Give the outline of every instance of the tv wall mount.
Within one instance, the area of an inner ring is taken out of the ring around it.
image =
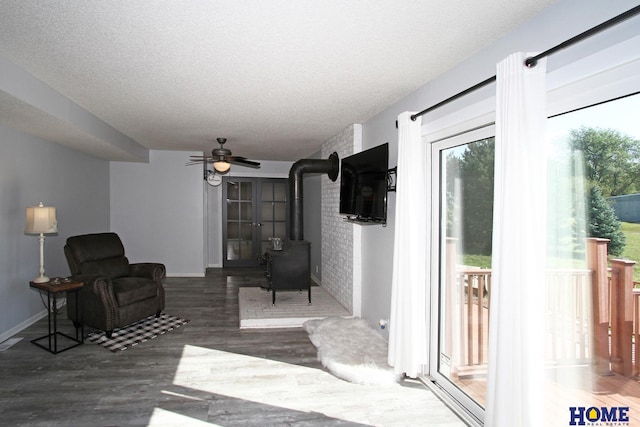
[[[364,218],[357,216],[346,216],[343,221],[353,223],[360,225],[381,225],[386,228],[386,206],[385,208],[385,218],[382,220],[375,220]],[[387,170],[387,192],[396,192],[397,167]]]
[[[390,192],[396,192],[397,167],[397,166],[393,168],[392,168],[387,171],[387,191]]]

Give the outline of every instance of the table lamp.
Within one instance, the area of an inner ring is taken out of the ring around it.
[[[40,249],[40,263],[39,276],[32,280],[36,283],[44,283],[49,281],[49,277],[45,276],[44,263],[44,248],[45,234],[53,234],[58,232],[57,228],[56,211],[55,207],[45,207],[41,201],[38,206],[26,207],[26,217],[25,234],[34,235],[39,235]]]

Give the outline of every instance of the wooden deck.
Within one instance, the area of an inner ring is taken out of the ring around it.
[[[546,320],[545,330],[547,334],[546,351],[547,373],[544,411],[547,425],[570,425],[570,407],[598,408],[629,407],[630,423],[608,423],[591,425],[640,425],[640,365],[636,357],[640,349],[640,289],[634,289],[633,272],[634,261],[607,258],[607,239],[587,239],[588,269],[547,269],[545,299],[538,302]],[[480,405],[485,407],[488,354],[489,317],[491,293],[491,270],[456,265],[457,243],[453,239],[447,245],[451,262],[446,269],[445,325],[444,336],[443,356],[450,361],[450,380]]]
[[[564,368],[566,372],[558,372],[558,376],[562,376],[565,378],[549,379],[547,387],[548,393],[546,401],[546,405],[550,414],[556,414],[562,419],[568,419],[569,406],[600,407],[629,406],[630,426],[640,425],[640,384],[637,379],[631,379],[618,374],[604,375],[597,375],[588,368],[575,368],[571,370]]]
[[[582,350],[586,343],[576,341],[570,346],[577,350],[568,355],[569,358],[586,360],[588,363],[577,366],[558,366],[547,370],[547,378],[545,388],[545,421],[549,426],[556,425],[569,426],[570,407],[595,408],[629,406],[629,426],[640,426],[640,378],[620,375],[612,372],[602,375],[596,374],[594,367],[588,366],[591,354]],[[461,359],[462,365],[455,368],[451,379],[459,388],[482,406],[486,405],[486,390],[489,311],[487,298],[479,308],[477,298],[465,298],[461,315],[461,324],[466,326],[461,331],[463,353]],[[550,360],[561,354],[552,344]],[[573,314],[572,312],[572,319],[582,318]],[[477,331],[482,328],[486,329],[481,334]],[[606,425],[627,425],[625,424],[602,424]],[[609,346],[613,346],[610,337]]]
[[[629,426],[640,425],[640,380],[632,379],[617,374],[603,375],[594,374],[589,367],[567,367],[549,370],[545,390],[545,411],[547,425],[569,425],[569,407],[606,407],[629,406]],[[461,377],[455,382],[463,391],[483,406],[486,404],[486,375],[476,373],[474,376]]]

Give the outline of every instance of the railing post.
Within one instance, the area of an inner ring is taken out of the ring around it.
[[[596,238],[587,238],[587,253],[588,267],[592,272],[592,294],[593,322],[594,368],[596,373],[601,374],[610,374],[609,331],[610,310],[609,287],[607,260],[607,249],[610,239]]]
[[[628,260],[616,259],[610,261],[613,272],[611,287],[611,306],[612,310],[611,317],[611,365],[613,371],[622,375],[629,377],[633,375],[632,352],[633,318],[634,303],[633,292],[633,268],[636,262]]]

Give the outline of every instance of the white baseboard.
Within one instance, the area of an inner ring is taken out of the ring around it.
[[[41,319],[47,316],[47,310],[45,309],[40,312],[34,315],[10,329],[0,334],[0,343],[8,339],[22,331],[35,323]]]
[[[32,325],[41,319],[47,316],[47,311],[46,307],[41,311],[32,316],[14,327],[0,334],[0,342],[4,341]],[[57,304],[57,310],[61,310],[66,304],[67,301],[66,296],[57,299],[56,306]]]
[[[170,278],[171,277],[205,277],[205,273],[204,272],[202,273],[171,273],[166,275],[166,277]]]

